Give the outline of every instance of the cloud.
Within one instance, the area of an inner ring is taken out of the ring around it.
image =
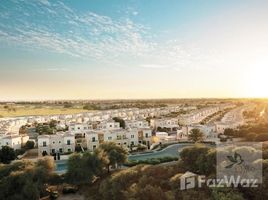
[[[116,66],[140,66],[144,68],[159,69],[165,68],[170,69],[193,68],[203,64],[210,65],[211,57],[220,60],[217,55],[209,50],[205,52],[197,47],[184,44],[176,40],[170,40],[166,42],[159,42],[150,27],[135,22],[129,18],[119,18],[115,19],[109,16],[101,15],[91,11],[87,12],[80,12],[69,7],[61,1],[49,1],[45,0],[33,1],[31,0],[27,1],[13,0],[9,2],[4,0],[0,6],[0,43],[2,44],[22,47],[28,50],[34,50],[38,49],[67,55],[80,59],[91,60]],[[132,11],[132,15],[139,15],[138,11]]]
[[[104,59],[114,59],[123,55],[135,56],[150,49],[150,42],[145,41],[144,36],[146,33],[146,27],[135,23],[129,19],[119,19],[115,20],[107,16],[97,14],[93,12],[81,13],[70,8],[60,1],[51,3],[45,0],[39,1],[43,6],[34,1],[18,1],[14,0],[12,6],[8,5],[3,5],[3,9],[9,10],[7,19],[0,17],[0,40],[3,42],[26,46],[31,48],[44,49],[77,57],[85,58]],[[24,10],[23,14],[18,14],[17,10]]]

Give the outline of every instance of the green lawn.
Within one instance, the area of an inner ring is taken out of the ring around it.
[[[15,110],[11,110],[5,109],[3,105],[0,105],[0,117],[15,117],[20,116],[39,115],[48,115],[67,114],[74,114],[84,112],[90,112],[90,111],[82,109],[83,108],[65,108],[57,106],[53,107],[54,106],[44,106],[38,107],[29,105],[25,106],[13,106]]]

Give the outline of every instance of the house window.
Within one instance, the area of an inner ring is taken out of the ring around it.
[[[70,143],[70,140],[67,140],[67,145],[70,145],[71,141]]]
[[[71,149],[68,149],[68,152],[71,152]]]
[[[95,137],[92,137],[92,142],[95,142]]]
[[[55,153],[55,149],[52,149],[52,153]]]
[[[109,126],[112,127],[112,125]]]
[[[134,138],[134,135],[131,135],[131,138]]]
[[[93,145],[93,150],[97,149],[96,148],[96,145]]]
[[[6,145],[9,145],[8,141],[7,143],[6,141]]]
[[[62,141],[59,141],[59,145],[61,142]]]
[[[146,132],[145,137],[148,138],[148,133],[147,134]]]
[[[131,145],[134,145],[134,142],[132,140]]]
[[[55,144],[55,141],[53,141],[53,144]]]
[[[60,148],[59,151],[61,154],[63,152],[62,148]]]
[[[78,127],[78,130],[80,130],[80,127]]]
[[[110,136],[109,135],[108,140],[112,140],[112,137]]]
[[[43,147],[46,147],[47,146],[46,142],[43,142]]]

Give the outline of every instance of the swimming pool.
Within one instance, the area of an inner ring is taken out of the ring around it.
[[[128,160],[145,160],[153,158],[168,157],[179,157],[179,154],[182,149],[189,146],[191,146],[194,144],[173,144],[175,145],[171,145],[162,150],[158,151],[155,151],[151,153],[140,154],[134,155],[130,155],[128,156]]]
[[[66,172],[67,168],[67,160],[62,160],[58,161],[55,161],[56,167],[55,171],[57,172],[55,173],[61,174]]]
[[[183,148],[194,145],[192,144],[175,144],[169,146],[164,149],[159,151],[155,151],[151,153],[138,154],[134,155],[130,155],[128,156],[128,160],[145,160],[153,158],[167,157],[179,157],[179,154]],[[56,161],[56,170],[55,168],[56,173],[61,174],[66,172],[67,168],[67,160],[59,160],[61,161]]]

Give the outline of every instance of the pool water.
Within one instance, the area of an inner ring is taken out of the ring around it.
[[[168,146],[168,147],[164,149],[159,151],[155,151],[151,153],[140,154],[134,155],[130,155],[128,156],[128,160],[145,160],[153,158],[168,157],[179,157],[179,154],[183,148],[190,146],[192,146],[192,144],[173,144],[175,145]],[[58,173],[65,173],[67,169],[67,160],[59,160],[61,161],[56,161],[56,170],[54,170]]]
[[[56,161],[56,167],[55,171],[59,173],[63,173],[66,172],[67,168],[67,160],[59,160],[61,161]]]
[[[128,160],[145,160],[153,158],[168,157],[179,157],[179,154],[182,149],[189,146],[192,146],[192,144],[173,144],[175,145],[171,145],[162,150],[153,152],[152,153],[148,153],[142,154],[132,155],[128,156]]]

